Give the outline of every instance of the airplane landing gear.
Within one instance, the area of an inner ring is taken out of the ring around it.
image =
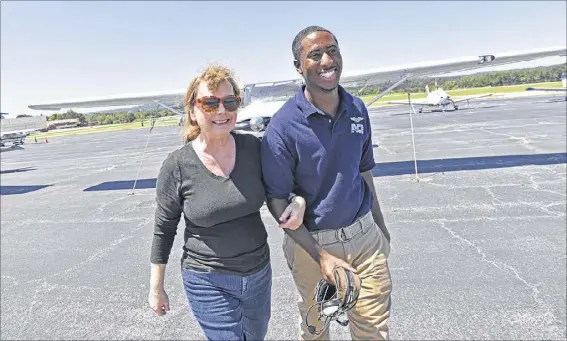
[[[458,108],[458,104],[457,106],[456,103],[452,100],[450,100],[450,101],[453,106],[454,110],[458,110],[459,106]]]

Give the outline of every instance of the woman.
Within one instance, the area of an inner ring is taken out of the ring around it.
[[[151,282],[149,304],[158,316],[163,315],[169,310],[168,297],[164,289],[164,273],[182,212],[185,220],[184,250],[181,262],[183,282],[188,301],[195,317],[209,340],[261,340],[265,337],[271,312],[271,274],[270,255],[266,230],[261,218],[260,209],[265,199],[260,160],[260,140],[253,135],[233,132],[240,103],[240,90],[227,68],[211,65],[189,85],[185,98],[188,128],[185,134],[185,146],[169,154],[163,163],[157,181],[155,223],[151,254]],[[305,199],[295,196],[281,217],[282,227],[295,229],[301,225],[305,208]]]

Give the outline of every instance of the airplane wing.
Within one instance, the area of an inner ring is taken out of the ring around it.
[[[87,108],[100,107],[123,106],[140,105],[156,103],[171,103],[182,102],[186,91],[186,89],[172,91],[138,94],[128,94],[116,96],[108,96],[96,98],[79,99],[71,100],[63,100],[45,103],[30,105],[28,107],[35,110],[60,110],[63,108]]]
[[[562,73],[561,77],[562,83],[562,87],[555,88],[551,88],[531,87],[527,88],[526,91],[543,91],[550,92],[548,91],[555,92],[565,92],[566,94],[565,100],[567,101],[567,75],[566,73]]]
[[[567,92],[567,88],[538,88],[530,87],[525,90],[527,91],[550,91]]]
[[[491,96],[493,95],[491,92],[490,94],[476,95],[460,97],[459,99],[455,100],[452,101],[455,103],[456,103],[464,101],[468,101],[470,100],[482,98]]]
[[[387,81],[396,81],[409,75],[413,77],[428,77],[450,72],[465,71],[488,66],[495,66],[553,56],[562,56],[567,55],[567,48],[565,46],[519,52],[472,56],[449,60],[430,62],[376,70],[367,70],[360,72],[343,72],[340,83],[350,87],[356,87],[374,84],[380,84]],[[60,110],[64,108],[94,108],[110,106],[124,106],[150,104],[156,103],[170,109],[165,103],[180,103],[183,99],[186,89],[159,93],[135,94],[85,99],[56,101],[29,105],[29,109],[40,110]],[[281,83],[301,83],[301,79],[286,81]],[[249,103],[245,99],[244,103],[245,107]],[[243,87],[249,87],[255,84],[248,84]],[[384,92],[379,96],[385,96]],[[183,114],[175,110],[177,114]],[[293,93],[297,90],[295,86]],[[372,99],[370,103],[376,100]]]

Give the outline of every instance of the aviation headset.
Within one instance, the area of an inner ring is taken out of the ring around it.
[[[318,282],[315,289],[315,293],[313,299],[317,302],[310,307],[305,315],[305,323],[308,327],[308,331],[312,334],[318,335],[322,332],[329,326],[330,322],[334,320],[343,326],[347,326],[349,322],[348,319],[343,321],[339,320],[344,314],[356,305],[359,295],[361,284],[361,279],[357,275],[346,269],[341,267],[336,267],[333,271],[336,286],[322,279]],[[325,319],[324,325],[322,329],[317,331],[315,326],[309,324],[308,319],[309,313],[314,306],[318,306],[319,315],[318,320]]]

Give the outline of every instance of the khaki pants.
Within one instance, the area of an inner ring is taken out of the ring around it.
[[[331,254],[346,261],[355,268],[362,281],[360,296],[356,306],[348,313],[350,333],[353,340],[389,340],[389,334],[388,324],[390,313],[390,297],[392,285],[387,259],[390,253],[390,247],[388,241],[374,221],[370,212],[351,225],[337,230],[328,230],[312,232],[313,236],[324,249]],[[313,299],[316,284],[322,277],[319,265],[310,257],[308,253],[285,233],[283,244],[283,251],[300,296],[298,305],[301,318],[301,338],[305,340],[330,340],[329,328],[318,335],[314,335],[309,332],[305,323],[305,315],[310,307],[315,303]],[[309,313],[308,322],[320,331],[323,326],[323,321],[319,321],[317,307],[313,307]]]

